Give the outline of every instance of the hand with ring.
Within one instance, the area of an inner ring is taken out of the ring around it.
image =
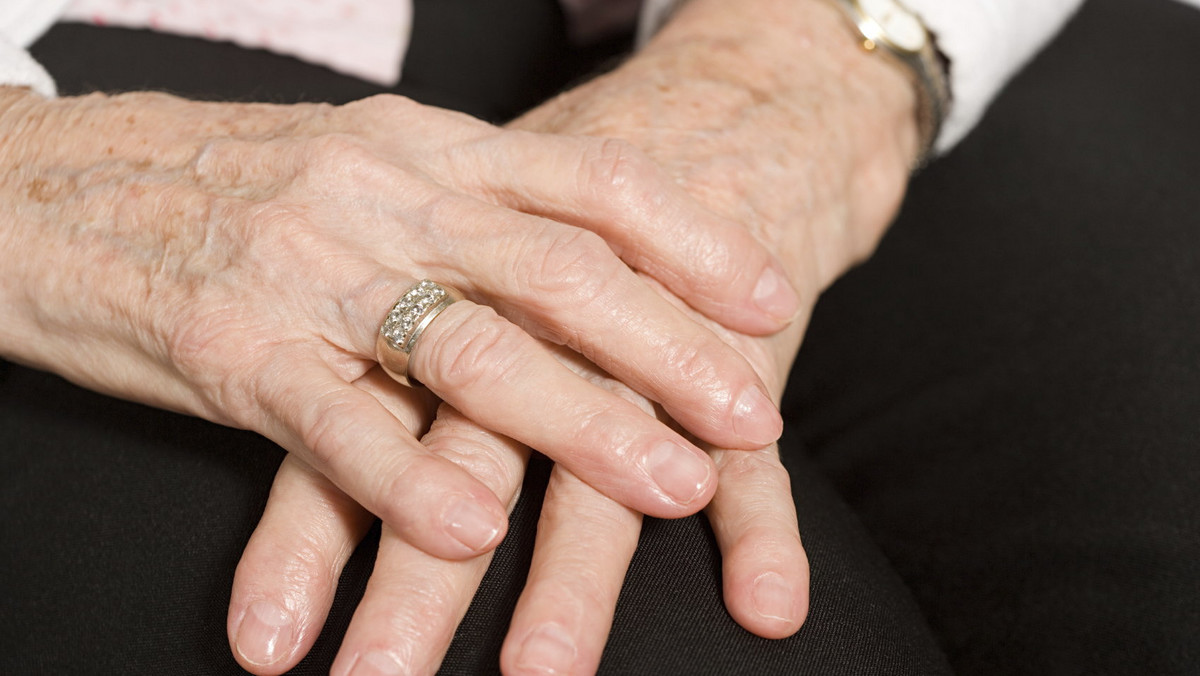
[[[548,102],[515,123],[527,129],[627,139],[645,150],[677,182],[716,213],[731,216],[777,251],[794,275],[807,302],[873,247],[898,208],[918,140],[911,83],[884,63],[873,60],[840,32],[842,17],[825,2],[692,0],[656,39],[620,68]],[[639,538],[641,515],[601,495],[561,465],[553,470],[540,517],[529,576],[507,632],[499,662],[505,674],[590,673],[598,668],[622,584]],[[367,527],[367,516],[314,472],[290,458],[279,470],[266,511],[239,564],[230,605],[229,637],[242,665],[261,675],[280,673],[305,655],[322,627],[341,567]],[[788,477],[774,446],[748,452],[725,450],[713,449],[721,485],[706,510],[722,559],[723,600],[731,616],[747,631],[777,639],[795,633],[807,614],[809,573]],[[487,557],[448,562],[425,555],[384,527],[371,581],[340,647],[333,674],[348,674],[361,663],[379,673],[434,673],[487,567]],[[430,449],[470,469],[504,499],[517,495],[524,451],[508,439],[487,433],[447,406],[423,440]],[[755,365],[775,395],[779,395],[804,331],[803,313],[789,328],[771,336],[711,327]],[[576,362],[585,377],[649,411],[652,404],[616,380]],[[415,415],[396,400],[397,415]]]
[[[400,421],[381,399],[376,360],[377,336],[389,310],[419,279],[462,291],[466,299],[429,311],[402,370],[477,424],[553,456],[605,495],[641,512],[669,518],[696,512],[713,496],[716,472],[711,459],[679,432],[562,366],[535,341],[537,337],[575,350],[661,406],[695,437],[732,448],[759,448],[778,437],[782,422],[755,371],[737,352],[662,296],[627,266],[649,273],[702,313],[743,332],[770,333],[788,324],[799,303],[774,258],[741,229],[701,208],[626,143],[512,131],[394,97],[378,97],[342,107],[196,103],[154,93],[47,100],[13,89],[0,91],[0,153],[10,173],[0,188],[9,216],[0,236],[5,273],[1,290],[4,357],[56,372],[85,387],[261,432],[283,446],[383,521],[407,542],[441,558],[466,558],[495,547],[505,529],[505,508],[486,486],[418,441],[430,417]]]

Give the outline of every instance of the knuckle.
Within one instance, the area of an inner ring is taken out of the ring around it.
[[[208,141],[201,146],[192,160],[190,167],[192,174],[199,179],[206,179],[211,182],[223,185],[240,183],[243,175],[242,168],[245,162],[247,151],[245,143],[234,139],[221,138]]]
[[[697,292],[718,297],[730,295],[740,298],[745,285],[754,281],[747,273],[761,268],[762,264],[756,260],[760,247],[756,245],[748,246],[744,239],[750,236],[727,231],[720,233],[701,233],[691,242],[686,254],[687,266],[683,273]]]
[[[282,559],[270,568],[285,588],[306,599],[326,597],[332,593],[335,588],[340,566],[337,560],[339,554],[329,552],[326,545],[316,535],[306,532],[297,533],[285,543],[279,543],[283,548],[280,552]]]
[[[453,318],[442,316],[431,328],[420,341],[413,355],[421,372],[416,376],[423,381],[439,384],[446,391],[463,392],[513,381],[512,375],[518,371],[526,353],[525,334],[490,308],[457,302],[447,310],[446,315],[460,307]]]
[[[348,133],[326,133],[307,140],[304,155],[308,170],[335,175],[340,175],[374,162],[374,157],[358,140]]]
[[[605,493],[622,487],[628,478],[636,474],[639,456],[631,450],[645,421],[630,416],[624,402],[616,401],[590,409],[573,412],[572,438],[568,440],[575,450],[566,466],[579,477],[598,490]]]
[[[442,431],[437,436],[438,453],[466,471],[502,498],[516,490],[520,478],[518,469],[499,455],[502,449],[477,439],[478,435],[453,431]]]
[[[636,206],[649,195],[648,186],[658,179],[657,166],[637,147],[625,140],[608,138],[589,143],[585,148],[582,165],[581,186],[585,194],[592,194],[604,203],[627,207]]]
[[[586,303],[603,295],[603,290],[620,272],[616,266],[622,265],[602,238],[589,230],[565,228],[547,238],[538,238],[527,254],[520,257],[517,266],[529,289],[531,297],[551,301],[548,305],[556,303]]]
[[[410,98],[392,94],[377,94],[344,105],[341,109],[351,114],[373,117],[390,117],[404,114],[419,105]]]
[[[756,281],[750,273],[759,271],[767,264],[771,256],[764,245],[740,227],[721,221],[721,225],[715,227],[707,233],[699,255],[695,256],[697,267],[703,270],[718,288],[728,288],[739,283],[752,283]]]
[[[718,465],[722,481],[746,487],[751,492],[757,493],[756,489],[768,489],[776,489],[790,486],[790,475],[774,452],[762,451],[739,451],[723,454]],[[775,491],[768,494],[775,495]]]
[[[723,378],[717,364],[723,360],[719,359],[729,348],[716,339],[708,340],[704,336],[690,340],[679,340],[663,347],[664,363],[668,365],[669,371],[679,383],[688,383],[697,391],[723,392],[729,379]]]
[[[606,573],[598,568],[595,557],[586,559],[564,560],[556,561],[556,565],[561,565],[563,569],[571,571],[569,575],[548,580],[536,591],[548,600],[552,600],[554,606],[561,609],[569,608],[580,614],[605,609],[608,613],[615,600],[613,584]]]
[[[371,435],[372,431],[365,429],[359,430],[358,434],[354,433],[355,428],[351,422],[361,417],[358,404],[349,397],[341,394],[332,394],[314,399],[311,411],[302,413],[300,435],[302,444],[325,463],[337,465],[349,448],[349,442],[352,438],[355,446],[360,447],[371,444],[375,440],[368,437],[364,439],[363,434]]]
[[[235,337],[241,330],[241,323],[237,317],[224,314],[210,314],[191,318],[170,334],[166,341],[166,351],[169,361],[178,373],[199,388],[211,410],[210,414],[243,428],[255,427],[261,407],[261,384],[266,378],[263,374],[251,375],[259,371],[262,353],[256,346],[234,349],[239,342]]]
[[[478,234],[469,230],[472,224],[484,222],[472,201],[462,195],[435,185],[423,184],[419,188],[415,185],[410,187],[413,198],[409,211],[411,217],[405,220],[406,236],[421,242],[420,251],[415,249],[406,253],[430,266],[452,259],[460,250],[463,240]]]
[[[287,196],[301,203],[311,203],[315,195],[354,211],[361,211],[368,204],[389,204],[394,197],[420,185],[419,174],[407,165],[395,163],[389,158],[377,153],[377,148],[369,144],[369,140],[354,133],[335,132],[324,134],[305,140],[303,148],[299,153],[299,166],[295,172],[296,180],[288,184]]]
[[[412,508],[423,504],[426,508],[433,508],[432,502],[413,499],[420,487],[438,485],[447,490],[452,488],[453,476],[448,476],[439,460],[431,454],[419,453],[406,459],[396,472],[383,481],[377,500],[381,519],[393,527],[410,532],[421,521]]]

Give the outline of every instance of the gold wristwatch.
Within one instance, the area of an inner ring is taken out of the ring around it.
[[[919,17],[895,0],[831,0],[843,11],[860,38],[864,49],[893,59],[912,73],[918,94],[917,115],[922,148],[918,166],[924,163],[937,139],[941,126],[949,112],[951,100],[946,70],[934,44],[932,36]]]

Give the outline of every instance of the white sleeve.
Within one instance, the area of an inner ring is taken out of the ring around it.
[[[1008,81],[1062,27],[1084,0],[902,0],[904,5],[919,15],[935,37],[938,48],[948,58],[952,106],[936,144],[937,151],[944,152],[958,142],[975,126],[994,97]]]
[[[902,0],[902,4],[918,14],[935,36],[938,47],[950,62],[949,75],[953,100],[950,114],[943,127],[936,144],[937,150],[942,153],[961,140],[980,119],[990,102],[1013,74],[1022,66],[1054,35],[1084,0]],[[645,0],[639,28],[639,40],[644,43],[669,18],[671,13],[684,0]]]
[[[6,0],[0,7],[0,85],[29,87],[45,96],[53,96],[55,92],[54,82],[43,68],[34,61],[24,49],[41,35],[57,18],[69,0]]]

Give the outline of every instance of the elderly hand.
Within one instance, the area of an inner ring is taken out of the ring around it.
[[[2,356],[58,373],[87,387],[264,433],[314,468],[410,542],[443,558],[469,557],[496,545],[505,527],[505,508],[483,484],[417,441],[427,416],[400,423],[365,383],[374,376],[376,333],[389,307],[414,281],[425,277],[455,285],[481,304],[455,302],[428,327],[412,354],[411,373],[478,424],[543,450],[614,499],[646,513],[676,517],[701,509],[716,487],[712,461],[678,432],[558,364],[530,334],[578,351],[665,407],[686,429],[703,439],[749,449],[773,441],[782,428],[777,413],[752,367],[718,337],[669,303],[628,268],[626,262],[656,274],[703,312],[749,332],[770,332],[786,324],[796,300],[773,258],[751,238],[695,205],[627,144],[504,131],[472,119],[387,96],[342,107],[206,104],[151,94],[47,100],[20,90],[0,90],[0,152],[7,174],[0,190],[8,218],[0,231]],[[530,214],[532,202],[553,193],[581,216],[557,221]],[[731,242],[750,266],[739,268],[715,242]],[[675,251],[680,222],[702,226]]]
[[[919,143],[913,86],[900,68],[862,50],[836,9],[822,0],[691,0],[650,44],[623,67],[536,109],[515,124],[521,128],[624,139],[640,147],[703,205],[742,224],[784,260],[809,310],[824,287],[872,252],[899,207]],[[638,516],[591,490],[559,467],[547,492],[531,573],[511,623],[501,659],[505,674],[592,673],[599,663],[620,586],[637,541]],[[706,510],[723,557],[724,602],[736,622],[761,637],[782,638],[798,630],[807,613],[809,569],[800,541],[790,483],[775,446],[751,452],[722,449],[710,450],[718,466],[719,488]],[[775,396],[780,396],[805,329],[807,313],[779,334],[763,337],[712,327],[754,365]],[[572,536],[582,528],[589,537]]]
[[[736,5],[715,0],[693,0],[650,45],[622,68],[553,100],[515,123],[520,128],[625,139],[641,148],[691,194],[718,213],[731,216],[781,254],[809,307],[820,290],[872,249],[897,209],[917,147],[913,90],[900,71],[860,51],[834,10],[820,0],[750,0]],[[637,542],[641,515],[604,497],[559,466],[548,489],[530,577],[509,630],[502,658],[505,673],[587,673],[597,668],[624,573]],[[269,599],[292,608],[287,638],[272,643],[271,663],[242,664],[259,674],[280,673],[302,657],[320,629],[340,570],[366,523],[364,514],[344,499],[330,500],[331,487],[290,460],[280,471],[268,509],[238,569],[230,612],[230,640],[240,646],[235,622],[253,602]],[[806,615],[808,572],[786,473],[773,446],[757,451],[713,450],[721,483],[707,511],[723,555],[726,605],[737,622],[761,636],[777,638],[796,632]],[[429,558],[385,529],[374,575],[333,669],[344,675],[360,662],[382,673],[433,673],[486,568],[487,557],[453,562]],[[501,496],[516,496],[523,450],[445,408],[425,443],[470,468]],[[804,329],[802,320],[775,336],[763,338],[713,327],[757,368],[778,397]],[[649,410],[650,403],[614,380],[577,364],[593,381]],[[546,204],[540,210],[570,218],[570,207]],[[699,224],[681,224],[680,241],[692,237]],[[354,527],[323,528],[330,521]]]

